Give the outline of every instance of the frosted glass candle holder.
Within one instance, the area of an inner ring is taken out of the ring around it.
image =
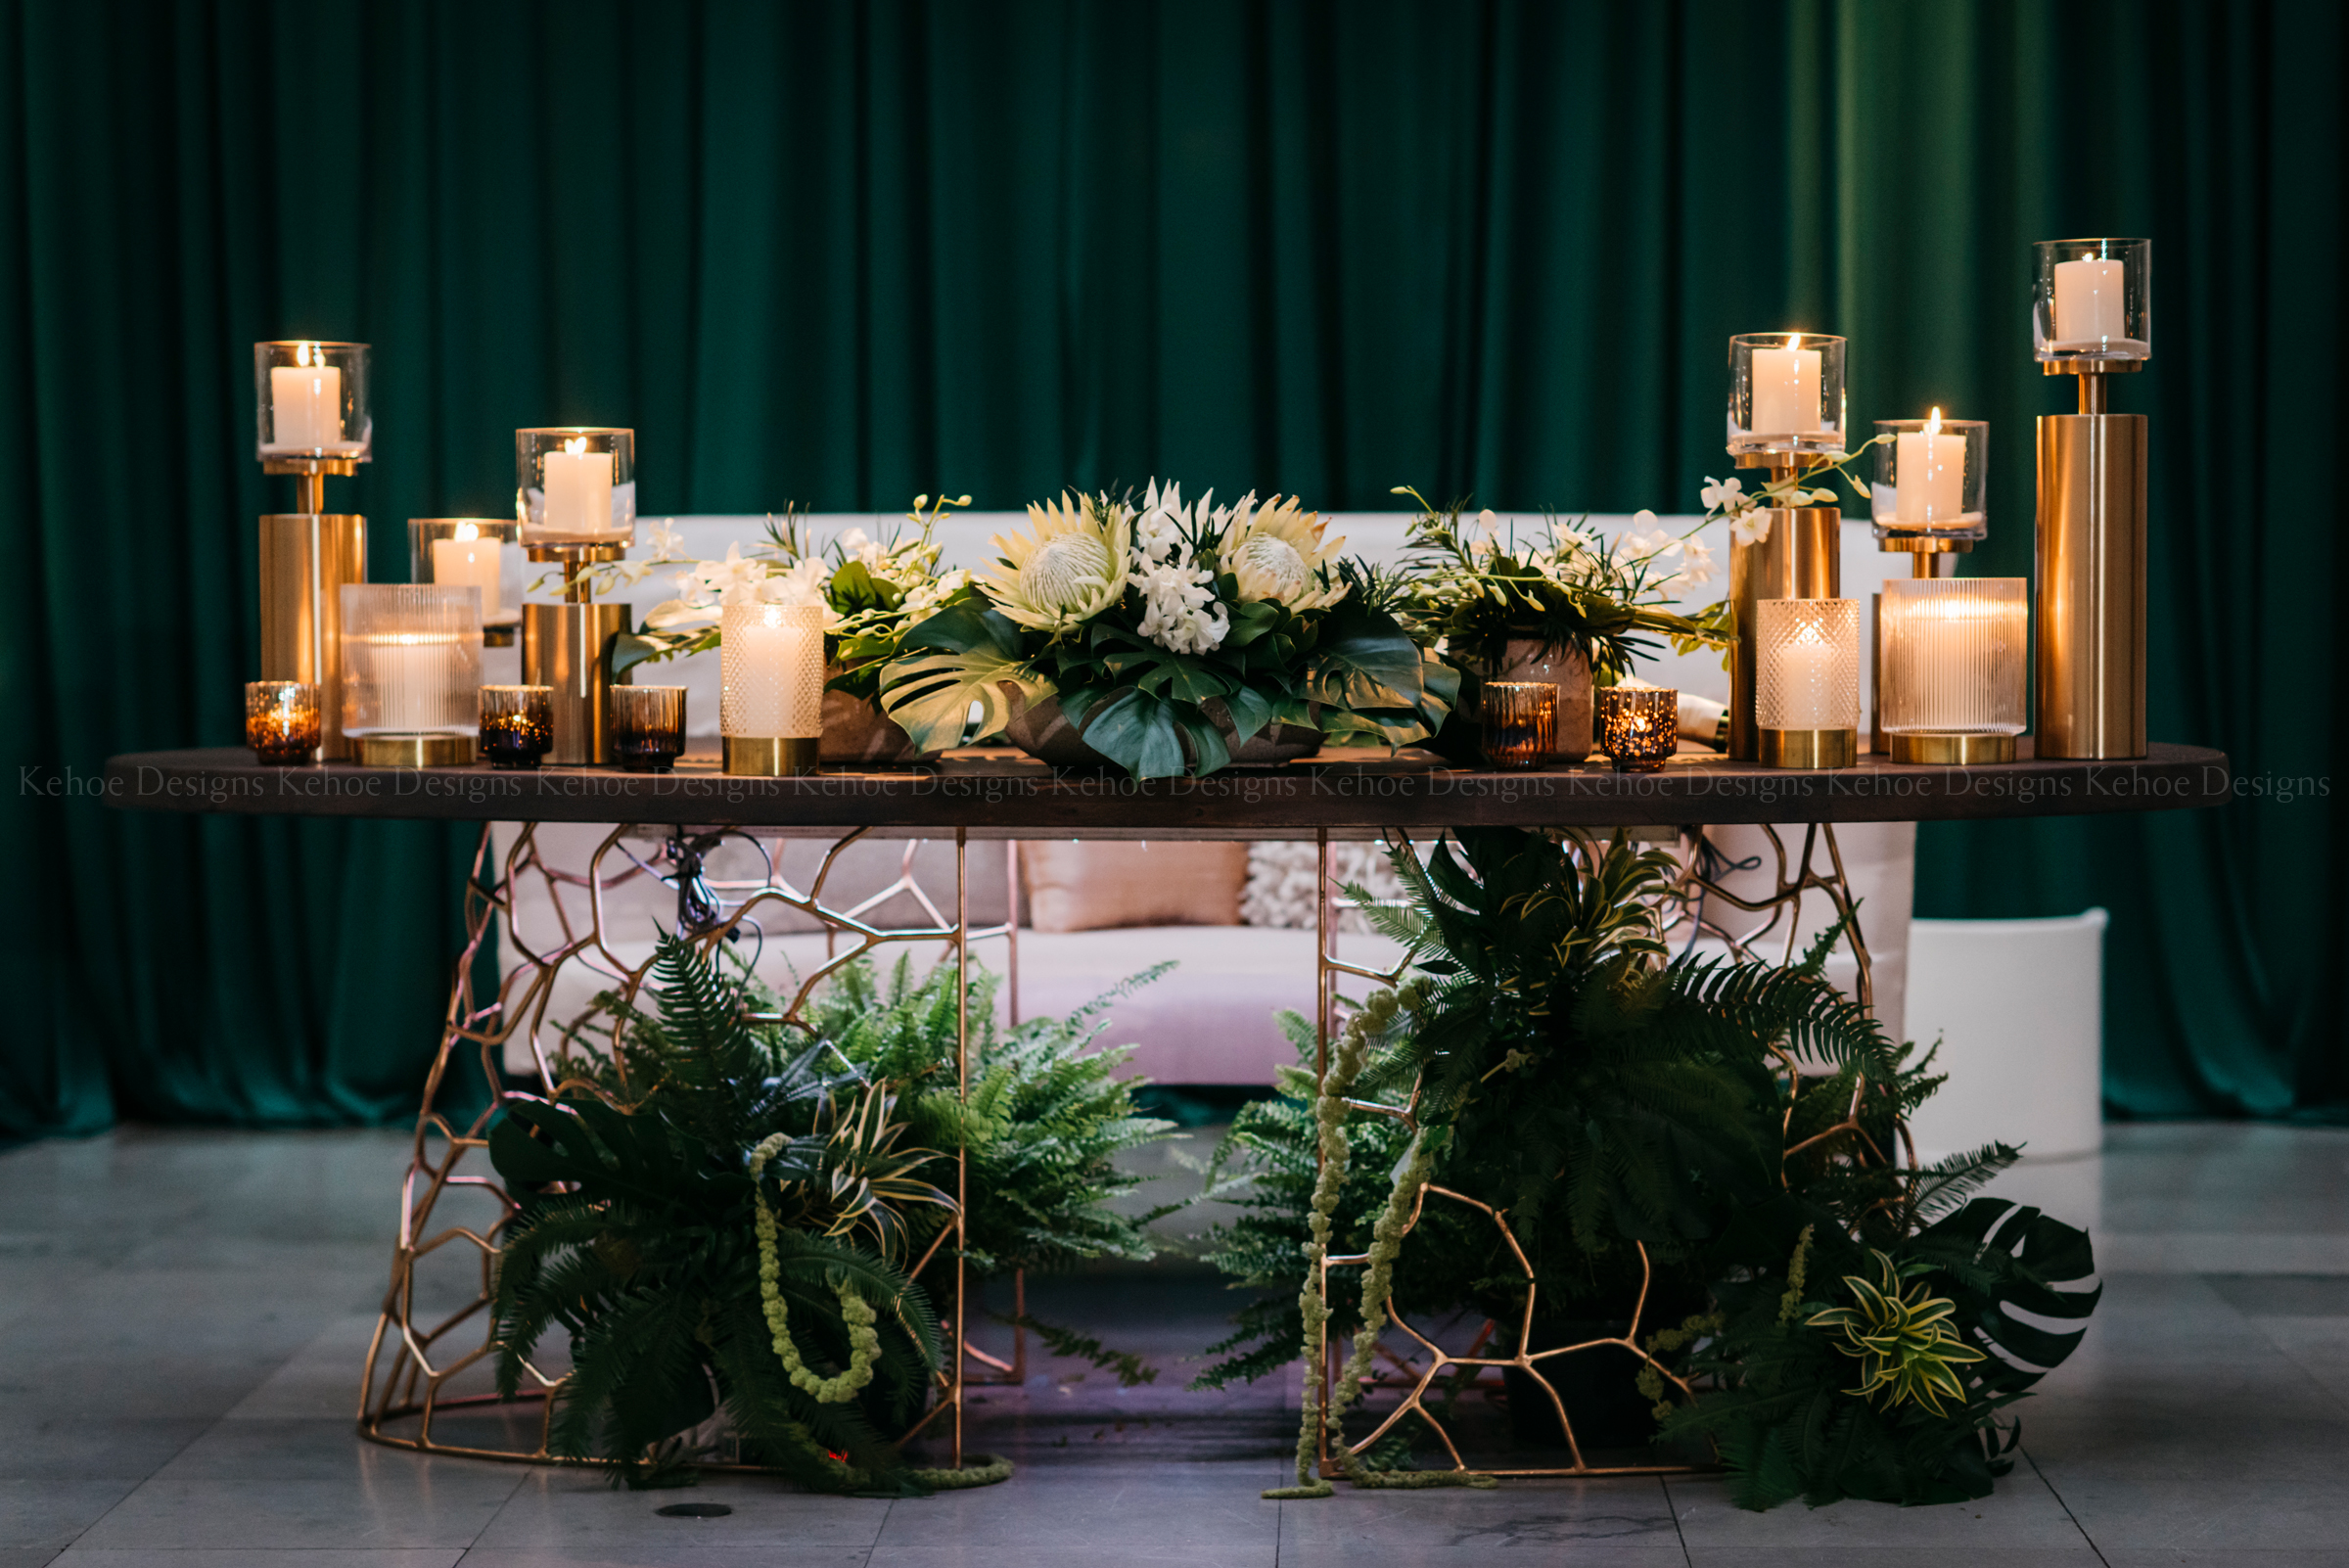
[[[1876,421],[1870,502],[1877,536],[1899,535],[1971,541],[1986,537],[1987,421],[1941,419],[1937,409],[1932,419]]]
[[[1767,599],[1757,602],[1757,667],[1755,713],[1761,761],[1773,766],[1814,767],[1848,765],[1856,760],[1860,671],[1859,604],[1850,599]]]
[[[2041,362],[2056,366],[2142,360],[2150,358],[2150,240],[2097,238],[2038,243],[2033,316],[2035,350]]]
[[[347,735],[457,733],[470,737],[477,731],[483,639],[480,618],[480,589],[470,586],[355,583],[342,585],[344,732]]]
[[[1558,687],[1552,682],[1487,682],[1480,684],[1477,695],[1481,749],[1489,763],[1496,768],[1535,767],[1545,761],[1554,751]]]
[[[1610,758],[1615,772],[1653,772],[1661,769],[1677,750],[1679,735],[1679,692],[1669,688],[1617,686],[1596,693],[1597,744]]]
[[[2025,728],[2028,583],[2021,577],[1974,577],[1886,580],[1881,605],[1882,661],[1879,711],[1886,735],[1930,733],[2014,736]]]
[[[289,680],[261,680],[246,684],[246,741],[261,765],[292,765],[311,761],[323,736],[319,689],[315,684]]]
[[[802,774],[817,771],[824,681],[823,606],[753,603],[724,606],[720,625],[721,677],[720,723],[725,771],[730,773]]]
[[[527,574],[520,542],[521,525],[513,518],[422,518],[408,520],[412,582],[448,586],[474,585],[482,589],[484,627],[511,627],[520,621],[523,584]]]
[[[1806,454],[1843,451],[1846,438],[1845,339],[1828,335],[1797,333],[1741,334],[1729,340],[1729,383],[1727,412],[1727,450],[1733,454],[1756,453]]]
[[[332,459],[349,462],[370,461],[372,425],[368,387],[368,344],[284,340],[253,345],[256,399],[257,455],[262,459]]]
[[[525,546],[600,545],[623,548],[633,543],[636,512],[632,430],[612,428],[567,427],[527,429],[516,431],[517,511]]]

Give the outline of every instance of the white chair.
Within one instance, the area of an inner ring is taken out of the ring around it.
[[[1942,1041],[1935,1065],[1949,1080],[1911,1124],[1921,1156],[1928,1159],[1997,1140],[2019,1146],[2033,1164],[2096,1155],[2101,1148],[2101,953],[2108,913],[2094,907],[2077,917],[2022,920],[1913,920],[1908,935],[1908,1036],[1924,1045]]]

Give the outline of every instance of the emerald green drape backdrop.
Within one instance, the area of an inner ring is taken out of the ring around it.
[[[1385,507],[1396,483],[1511,507],[1686,510],[1720,455],[1724,339],[1733,331],[1796,326],[1851,335],[1855,417],[1914,416],[1930,403],[1995,422],[1993,537],[1976,570],[2028,571],[2033,415],[2064,406],[2027,358],[2028,242],[2077,233],[2154,236],[2157,359],[2117,400],[2154,416],[2153,729],[2227,749],[2262,794],[2201,815],[1927,829],[1919,909],[1990,916],[2111,906],[2107,1091],[2125,1113],[2311,1114],[2349,1100],[2333,977],[2343,956],[2336,534],[2343,41],[2337,5],[2076,0],[1629,0],[1608,4],[1033,0],[1023,3],[0,0],[0,472],[12,481],[15,594],[0,633],[1,745],[21,783],[2,829],[0,1129],[87,1130],[117,1116],[261,1123],[400,1118],[434,1038],[469,842],[443,829],[118,815],[72,792],[112,751],[236,739],[238,683],[254,669],[253,515],[281,505],[252,460],[250,343],[267,336],[351,337],[376,345],[378,461],[339,493],[376,520],[376,575],[401,575],[400,518],[504,506],[516,425],[577,420],[636,426],[647,512],[888,508],[941,485],[1001,508],[1064,486],[1177,474],[1190,486],[1296,490],[1322,507]]]

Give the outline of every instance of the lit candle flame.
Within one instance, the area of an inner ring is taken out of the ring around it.
[[[1800,332],[1789,335],[1786,346],[1789,350],[1800,348],[1803,336]]]
[[[1943,417],[1941,409],[1937,406],[1931,409],[1930,416],[1924,427],[1924,434],[1929,436],[1938,435],[1940,431]]]
[[[298,344],[297,365],[302,367],[309,367],[322,362],[322,357],[315,345],[308,343]]]
[[[469,522],[459,524],[452,534],[453,539],[460,541],[473,541],[479,538],[479,530],[475,524]]]
[[[585,437],[576,437],[565,440],[564,449],[567,453],[578,454],[587,451],[587,441]]]

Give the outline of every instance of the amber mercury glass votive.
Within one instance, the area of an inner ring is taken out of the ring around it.
[[[261,680],[246,684],[246,741],[262,765],[290,765],[309,762],[321,742],[320,691],[316,684],[287,680]]]
[[[1674,689],[1646,687],[1616,687],[1600,690],[1596,695],[1599,749],[1607,753],[1617,772],[1650,772],[1660,770],[1677,749],[1679,693]]]
[[[616,685],[610,688],[610,730],[613,759],[627,772],[667,773],[685,749],[685,688],[681,686],[641,686]]]
[[[1542,764],[1554,749],[1557,687],[1553,683],[1485,682],[1479,689],[1481,745],[1488,761],[1495,767],[1533,767]]]
[[[479,688],[481,753],[493,767],[513,769],[535,768],[553,744],[552,688],[544,685],[484,685]]]

